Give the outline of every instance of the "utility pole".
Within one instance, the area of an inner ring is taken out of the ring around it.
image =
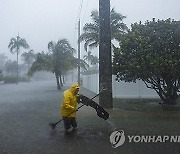
[[[112,63],[111,44],[111,39],[110,20],[110,0],[99,0],[99,11],[100,27],[100,31],[99,42],[100,40],[99,47],[99,89],[101,93],[100,94],[99,101],[100,105],[101,105],[106,108],[113,108],[112,89]]]
[[[19,81],[19,73],[18,62],[19,48],[19,40],[20,36],[19,38],[19,33],[18,31],[17,42],[17,85]]]
[[[78,25],[78,61],[79,59],[78,66],[78,83],[80,86],[80,39],[79,41],[80,35],[80,20],[79,18]]]

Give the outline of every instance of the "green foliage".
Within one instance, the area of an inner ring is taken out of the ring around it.
[[[32,65],[28,73],[28,76],[32,76],[36,71],[42,71],[40,70],[50,71],[54,73],[56,78],[57,84],[57,88],[61,90],[61,86],[63,86],[62,77],[64,75],[70,70],[77,67],[79,64],[81,67],[85,67],[85,62],[74,57],[73,54],[75,51],[75,49],[71,47],[70,43],[65,39],[61,39],[56,42],[56,43],[52,41],[48,43],[48,47],[49,53],[45,54],[44,52],[40,53],[37,54],[37,57],[35,61]]]
[[[86,63],[82,60],[79,61],[78,59],[73,56],[73,54],[75,51],[75,49],[71,47],[70,43],[65,39],[61,39],[57,41],[57,43],[51,41],[48,44],[49,53],[47,53],[45,54],[44,52],[38,53],[35,61],[32,65],[28,73],[29,76],[31,76],[37,71],[46,70],[44,71],[49,71],[53,72],[57,74],[64,74],[68,71],[74,68],[76,68],[79,63],[81,67],[86,68]]]
[[[118,81],[123,80],[129,82],[134,81],[134,82],[138,79],[142,79],[148,88],[154,89],[158,94],[164,103],[168,104],[174,104],[178,97],[178,92],[180,92],[180,59],[180,21],[175,21],[170,19],[164,20],[160,20],[156,21],[153,19],[152,21],[148,21],[144,24],[138,23],[133,24],[130,29],[128,33],[123,36],[121,41],[120,48],[116,48],[114,52],[114,63],[113,61],[114,69],[114,74],[116,74]]]
[[[17,77],[15,76],[4,76],[4,78],[3,79],[5,84],[16,83],[17,83]],[[18,80],[20,82],[29,82],[29,79],[26,77],[19,77]]]
[[[83,57],[85,61],[88,61],[88,66],[89,64],[89,62],[93,65],[97,64],[99,62],[99,58],[98,60],[97,56],[92,55],[91,52],[92,51],[88,51],[87,55],[84,55]]]
[[[0,81],[3,81],[3,73],[1,69],[0,72]]]
[[[7,55],[6,57],[4,53],[3,53],[1,54],[0,55],[0,69],[3,69],[5,63],[7,59]]]
[[[14,53],[12,54],[17,53],[18,56],[19,52],[20,47],[25,48],[23,49],[28,49],[29,47],[29,46],[24,38],[20,38],[18,35],[16,38],[11,38],[10,42],[8,46],[8,48],[10,48],[11,53]]]
[[[5,71],[10,74],[12,74],[10,75],[16,74],[17,68],[17,62],[16,61],[8,60],[7,60],[4,66]]]
[[[35,60],[36,54],[35,55],[33,50],[31,50],[27,52],[24,52],[21,56],[26,64],[28,65],[28,70],[30,66],[33,62]]]
[[[35,61],[32,65],[29,71],[28,72],[28,76],[32,76],[35,72],[44,70],[45,71],[50,71],[54,70],[52,68],[52,58],[49,54],[45,54],[43,51],[40,53],[38,53]]]
[[[91,12],[92,23],[86,23],[83,28],[83,32],[80,37],[79,39],[82,43],[83,40],[85,42],[84,45],[85,50],[87,51],[87,47],[89,46],[91,48],[97,47],[99,44],[99,30],[100,26],[99,21],[99,12],[96,10],[95,10]],[[114,39],[118,41],[119,41],[122,34],[128,29],[127,27],[122,21],[122,20],[127,17],[121,15],[120,13],[115,12],[115,11],[113,8],[110,13],[111,19],[110,17],[111,33],[111,37],[112,41]]]

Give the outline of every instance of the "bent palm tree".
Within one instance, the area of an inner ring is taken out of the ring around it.
[[[15,38],[11,38],[10,42],[8,46],[8,47],[10,50],[10,51],[12,54],[17,53],[17,85],[18,83],[18,57],[20,50],[21,47],[25,49],[29,48],[29,46],[26,41],[25,39],[19,37],[19,35]]]
[[[48,43],[48,47],[49,51],[53,58],[53,73],[55,74],[57,83],[57,88],[60,89],[61,89],[61,86],[63,86],[62,77],[63,70],[64,70],[68,69],[71,65],[71,63],[70,61],[73,56],[72,55],[73,52],[75,52],[75,49],[71,47],[71,46],[67,39],[61,39],[56,42],[56,43],[52,41]]]
[[[57,89],[60,90],[63,85],[62,79],[62,75],[64,75],[67,71],[77,67],[79,63],[79,62],[78,58],[73,57],[73,54],[71,54],[75,51],[71,46],[67,39],[60,39],[62,40],[58,40],[56,43],[52,41],[48,43],[48,47],[49,53],[46,53],[46,54],[43,52],[37,54],[37,58],[33,64],[32,65],[28,73],[29,76],[32,76],[36,71],[43,70],[50,71],[54,73],[56,78],[57,84]],[[86,68],[86,63],[82,60],[80,60],[80,66],[84,68]]]
[[[33,62],[35,58],[34,50],[29,50],[31,51],[25,52],[20,56],[23,57],[24,62],[28,65],[28,71],[30,67],[30,66]]]
[[[99,12],[96,10],[95,10],[91,12],[91,17],[93,22],[91,23],[86,23],[83,28],[83,32],[79,38],[81,42],[83,41],[85,42],[84,45],[85,50],[87,51],[87,47],[94,48],[98,46],[99,44],[99,30],[100,26],[99,21]],[[116,39],[114,40],[120,41],[120,39],[121,35],[125,33],[128,29],[126,25],[127,24],[124,24],[122,20],[127,17],[125,16],[124,16],[119,13],[115,12],[115,11],[113,8],[110,13],[110,18],[111,36],[111,40]]]

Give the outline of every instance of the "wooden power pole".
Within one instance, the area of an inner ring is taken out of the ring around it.
[[[99,48],[99,90],[101,93],[100,92],[99,103],[105,108],[113,108],[112,89],[112,63],[111,44],[111,39],[110,20],[110,0],[99,0],[99,9],[100,27],[100,33],[99,40],[100,38]]]
[[[80,39],[79,41],[80,35],[80,20],[79,18],[78,25],[78,61],[79,59],[78,68],[78,83],[80,86]]]

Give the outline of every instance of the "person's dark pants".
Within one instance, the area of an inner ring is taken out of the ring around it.
[[[75,129],[77,128],[77,124],[76,119],[75,117],[63,117],[64,124],[64,128],[67,130],[68,130],[72,127],[71,126]]]

